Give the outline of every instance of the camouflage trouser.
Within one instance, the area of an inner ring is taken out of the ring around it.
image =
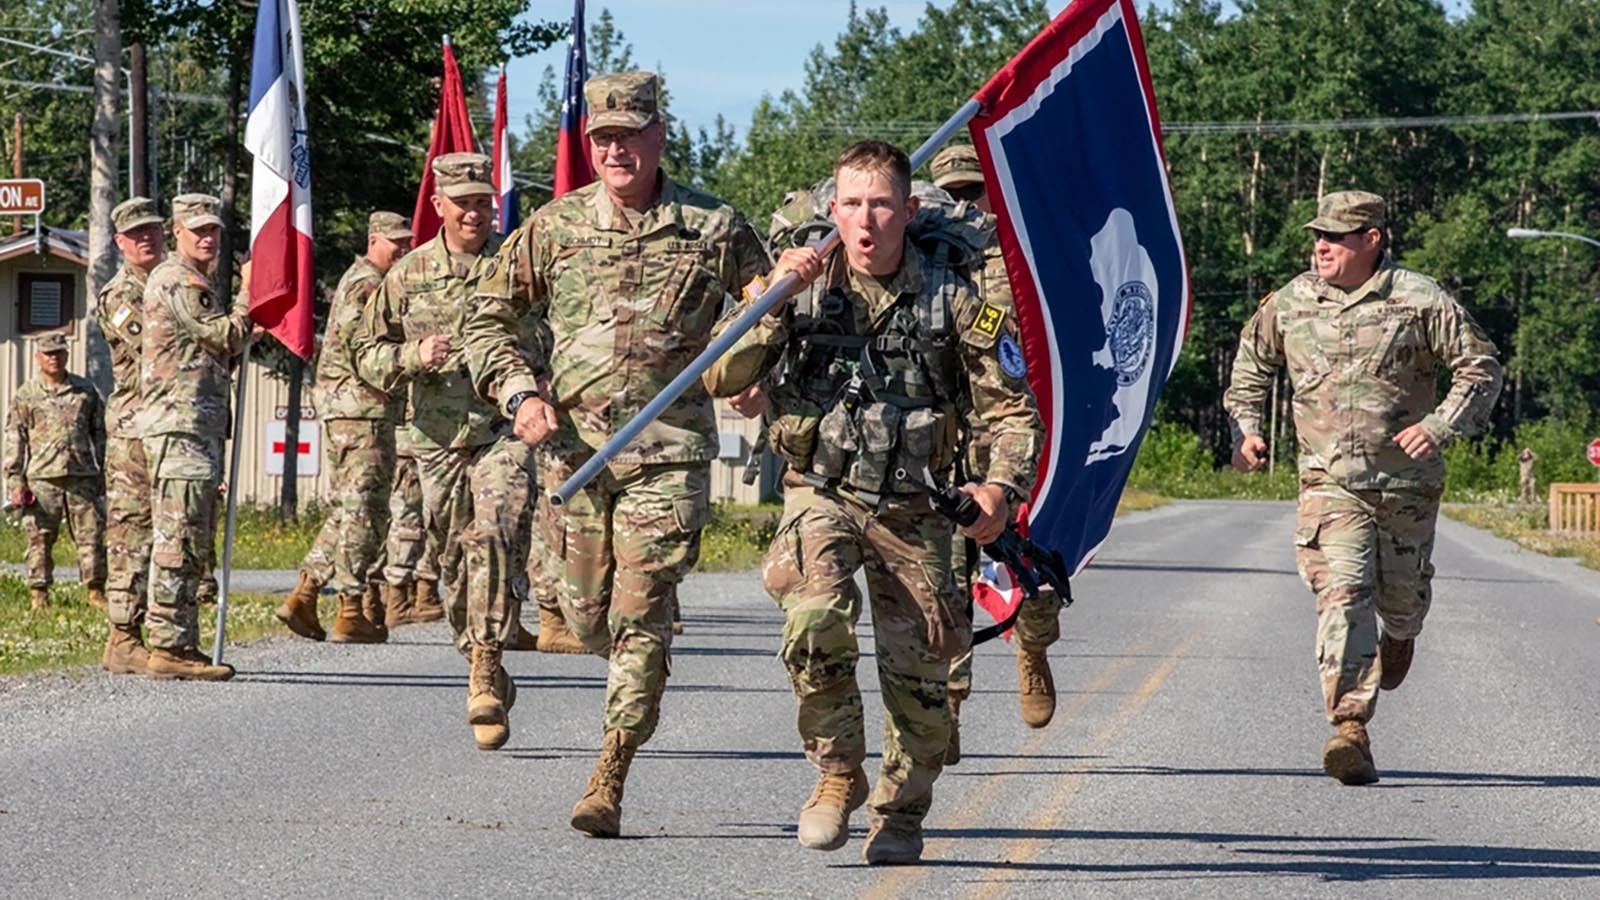
[[[102,587],[107,579],[104,553],[105,511],[102,479],[98,475],[30,480],[28,485],[36,499],[22,514],[27,547],[25,555],[29,587],[48,588],[52,582],[54,565],[51,554],[63,523],[67,524],[77,548],[81,581],[88,587]]]
[[[1302,480],[1295,537],[1297,565],[1302,578],[1316,596],[1318,620],[1317,653],[1328,721],[1368,721],[1373,715],[1382,670],[1377,651],[1381,618],[1383,632],[1399,640],[1418,636],[1431,603],[1432,549],[1441,489],[1435,487],[1398,490],[1349,490],[1329,482]]]
[[[152,540],[147,622],[150,647],[173,649],[198,646],[198,586],[203,577],[216,518],[218,474],[221,468],[222,442],[186,433],[168,433],[143,439],[151,477]]]
[[[951,659],[970,648],[971,627],[951,574],[951,533],[948,522],[930,513],[925,500],[895,500],[880,513],[806,486],[786,486],[784,517],[762,565],[763,585],[786,613],[781,654],[799,704],[798,724],[808,759],[824,771],[845,774],[864,762],[866,749],[862,703],[855,670],[860,655],[854,628],[862,607],[854,573],[865,566],[872,616],[876,659],[886,716],[882,771],[868,804],[871,821],[916,826],[930,809],[933,783],[942,769],[950,728],[946,683]]]
[[[483,448],[467,448],[418,450],[416,455],[422,498],[422,518],[425,535],[424,557],[419,562],[416,578],[424,579],[423,567],[430,562],[435,569],[439,592],[458,647],[466,647],[467,608],[460,538],[471,517],[471,501],[468,474],[474,455]],[[426,558],[437,545],[439,554],[431,561]]]
[[[655,732],[670,666],[671,604],[679,583],[692,565],[689,550],[710,516],[708,464],[683,464],[613,465],[605,469],[558,510],[541,501],[540,514],[549,560],[562,562],[555,576],[562,613],[575,635],[593,652],[610,655],[603,729],[622,731],[633,746],[643,745]],[[574,469],[565,461],[545,457],[541,461],[546,495],[557,488]]]
[[[107,519],[105,533],[107,556],[107,593],[109,621],[119,625],[141,624],[145,615],[151,532],[151,487],[142,440],[107,436],[105,471]]]
[[[438,553],[425,553],[426,533],[423,526],[421,485],[416,457],[407,455],[397,457],[389,498],[389,525],[384,555],[385,561],[382,571],[384,582],[397,587],[406,587],[419,577],[437,581],[435,562]]]
[[[537,487],[532,448],[509,435],[475,451],[467,477],[469,491],[464,512],[467,520],[459,530],[465,571],[462,587],[467,611],[466,637],[471,643],[501,646],[512,636],[528,591],[529,541]]]
[[[1012,638],[1020,650],[1031,652],[1043,652],[1060,639],[1059,615],[1063,607],[1059,595],[1050,587],[1042,587],[1038,599],[1024,602],[1012,631]],[[971,695],[973,650],[969,649],[951,662],[948,686],[949,694],[964,700]],[[958,533],[952,539],[953,577],[959,594],[968,589],[966,551],[967,541]]]
[[[527,530],[530,536],[526,571],[530,598],[542,609],[560,614],[556,577],[560,567],[559,561],[550,561],[542,527],[531,527]],[[536,474],[535,484],[540,483]]]
[[[388,528],[389,492],[395,461],[392,423],[378,419],[329,419],[325,425],[331,476],[331,510],[301,568],[319,583],[330,584],[339,594],[361,594],[378,575],[378,566]]]

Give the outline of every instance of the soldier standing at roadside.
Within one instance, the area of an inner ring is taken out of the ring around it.
[[[319,641],[326,635],[317,619],[316,600],[323,585],[331,582],[339,597],[339,611],[332,630],[333,642],[376,643],[388,639],[384,608],[378,593],[378,567],[388,526],[389,492],[395,469],[394,433],[399,414],[395,399],[360,380],[351,350],[352,333],[361,327],[367,302],[394,264],[408,251],[413,237],[408,220],[396,213],[379,211],[370,215],[366,252],[347,269],[336,288],[317,364],[318,409],[326,431],[332,475],[332,508],[302,566],[301,585],[277,612],[277,617],[299,635]]]
[[[1336,731],[1323,747],[1324,772],[1350,786],[1379,780],[1367,730],[1380,690],[1398,689],[1411,666],[1415,642],[1430,606],[1434,531],[1445,474],[1439,449],[1454,437],[1471,435],[1485,428],[1503,377],[1494,346],[1469,314],[1432,279],[1395,265],[1387,253],[1385,204],[1381,196],[1347,190],[1322,197],[1316,217],[1304,226],[1314,234],[1313,268],[1263,300],[1243,330],[1225,405],[1234,422],[1234,467],[1253,472],[1266,462],[1259,415],[1278,368],[1286,365],[1293,387],[1294,423],[1300,446],[1300,494],[1294,539],[1299,573],[1316,597],[1318,658],[1326,716]],[[1452,375],[1448,396],[1438,402],[1435,373],[1446,366]]]
[[[6,419],[4,468],[10,488],[10,504],[21,507],[27,540],[26,556],[32,608],[47,606],[54,565],[51,555],[62,523],[66,522],[78,550],[81,580],[87,588],[90,604],[106,609],[104,546],[105,507],[102,468],[105,450],[103,404],[90,381],[67,371],[67,338],[62,332],[37,335],[33,340],[40,376],[23,384],[14,394]]]

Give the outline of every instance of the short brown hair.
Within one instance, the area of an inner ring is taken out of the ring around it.
[[[876,140],[863,140],[852,144],[845,149],[836,160],[834,172],[836,180],[840,171],[847,168],[855,171],[880,173],[889,176],[902,197],[909,197],[911,190],[911,168],[908,156],[903,150],[887,142]]]

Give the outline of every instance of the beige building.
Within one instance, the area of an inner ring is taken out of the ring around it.
[[[84,233],[45,228],[37,237],[31,233],[0,239],[0,309],[12,311],[0,319],[0,410],[7,408],[17,387],[38,373],[26,338],[38,332],[62,330],[70,335],[69,370],[81,374],[88,373],[88,326],[94,298],[86,296],[87,239]],[[288,381],[253,363],[246,368],[247,383],[240,454],[239,498],[245,503],[276,504],[281,494],[283,435],[289,390]],[[748,504],[775,497],[774,461],[763,466],[762,477],[755,485],[743,484],[744,463],[758,434],[759,422],[748,421],[719,401],[718,420],[724,457],[712,464],[713,499]],[[301,469],[297,482],[300,503],[322,502],[330,481],[313,392],[308,384],[302,392]]]

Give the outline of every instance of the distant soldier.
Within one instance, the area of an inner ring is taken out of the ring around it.
[[[110,627],[101,667],[116,674],[144,674],[148,656],[141,629],[146,613],[151,532],[151,486],[138,419],[142,407],[141,366],[144,319],[144,291],[149,274],[166,256],[165,224],[153,200],[134,196],[112,210],[115,240],[123,261],[120,269],[100,292],[95,312],[111,356],[114,388],[106,403],[105,421],[106,433],[105,479],[108,616]]]
[[[40,376],[23,384],[14,394],[6,419],[4,468],[10,488],[10,504],[22,508],[27,542],[26,558],[32,609],[48,605],[48,590],[54,578],[52,553],[62,522],[67,522],[78,551],[81,579],[87,589],[90,604],[106,609],[104,545],[105,514],[102,469],[106,442],[102,400],[89,380],[67,372],[67,342],[65,334],[56,332],[38,336],[33,340]]]
[[[1527,504],[1536,502],[1536,486],[1534,470],[1534,463],[1537,457],[1530,447],[1524,447],[1518,455],[1519,469],[1519,502]]]
[[[331,632],[334,642],[379,643],[389,636],[378,586],[378,568],[388,527],[390,487],[395,469],[394,432],[400,413],[395,399],[359,379],[352,349],[352,334],[362,326],[367,303],[393,265],[409,250],[413,235],[406,217],[382,211],[370,214],[366,251],[344,273],[335,291],[317,363],[318,411],[325,428],[331,468],[332,509],[302,565],[299,584],[275,615],[297,634],[317,641],[326,637],[317,617],[316,600],[324,584],[331,583],[339,597],[339,611]]]
[[[437,581],[458,648],[470,658],[468,717],[479,749],[498,749],[510,735],[505,713],[513,701],[513,684],[501,665],[500,652],[522,633],[510,591],[526,579],[526,531],[516,498],[501,496],[498,482],[480,493],[479,481],[503,476],[531,484],[532,458],[526,447],[498,446],[499,413],[475,393],[460,342],[463,319],[470,311],[481,260],[497,252],[501,241],[493,232],[490,159],[478,153],[451,153],[433,160],[436,190],[432,200],[442,219],[441,231],[392,268],[368,306],[367,319],[355,342],[361,379],[391,394],[409,388],[407,436],[417,458],[425,530],[441,549]],[[475,509],[502,508],[510,515],[503,532],[467,534]],[[489,565],[499,575],[485,583],[469,583],[464,554],[490,551],[501,554]],[[478,587],[488,591],[492,623],[469,621]],[[510,533],[517,535],[504,546],[492,539]],[[418,591],[418,605],[429,601],[426,587]],[[479,465],[495,469],[492,475],[480,473]]]
[[[1063,604],[1054,590],[1045,585],[1037,599],[1025,601],[1013,629],[1017,652],[1019,702],[1022,719],[1031,728],[1043,728],[1052,720],[1057,696],[1046,650],[1060,638],[1059,615]],[[941,150],[929,165],[935,186],[946,191],[957,203],[967,203],[986,214],[993,213],[978,155],[972,145],[956,144]],[[947,765],[960,762],[960,709],[971,693],[972,655],[970,648],[952,663],[950,675],[951,740],[945,759]],[[986,298],[1008,311],[1014,307],[998,236],[991,223],[982,272],[976,277]],[[968,558],[969,542],[959,536],[952,547],[957,581],[965,593],[970,586],[970,572],[976,561]],[[968,442],[965,470],[982,473],[989,469],[989,446],[979,438]],[[1015,315],[1007,318],[1011,340],[1017,340]],[[973,436],[985,435],[978,422],[967,423]]]
[[[423,525],[422,492],[417,459],[409,437],[409,429],[402,402],[395,431],[396,443],[396,465],[389,493],[389,526],[385,544],[382,569],[386,626],[391,628],[407,624],[435,621],[444,618],[445,612],[432,586],[438,579],[436,563],[440,554],[437,546],[428,546],[428,535]],[[418,603],[419,584],[430,583],[430,597],[424,602]]]
[[[1323,747],[1323,770],[1342,783],[1355,786],[1379,780],[1366,726],[1373,714],[1379,690],[1397,689],[1410,669],[1416,639],[1431,603],[1432,547],[1445,467],[1438,450],[1450,440],[1485,428],[1503,377],[1494,346],[1471,316],[1432,279],[1396,265],[1387,254],[1385,202],[1375,194],[1345,190],[1321,198],[1316,217],[1304,226],[1314,234],[1313,268],[1266,298],[1243,329],[1225,405],[1233,420],[1235,468],[1254,472],[1267,462],[1259,415],[1279,367],[1286,366],[1292,383],[1294,420],[1300,447],[1300,494],[1294,539],[1299,573],[1316,596],[1318,657],[1326,715],[1336,731]],[[1452,377],[1447,397],[1437,400],[1436,372],[1448,366]]]
[[[706,346],[724,298],[768,270],[767,256],[755,231],[725,202],[675,183],[660,167],[668,132],[659,111],[660,81],[652,72],[629,72],[591,78],[585,86],[592,160],[599,179],[542,207],[510,238],[484,278],[465,333],[473,382],[514,421],[517,437],[541,447],[540,475],[547,490],[560,485]],[[564,619],[587,648],[610,659],[600,756],[570,819],[573,828],[595,837],[618,837],[624,784],[636,749],[650,739],[658,723],[672,637],[671,598],[691,563],[695,537],[710,518],[709,463],[717,454],[717,434],[709,396],[691,387],[560,510],[541,517],[549,560],[559,561],[558,586]]]
[[[141,372],[143,404],[140,421],[152,485],[152,546],[147,619],[150,649],[147,670],[152,677],[227,681],[235,673],[230,665],[214,665],[199,651],[197,592],[206,561],[203,544],[210,539],[217,506],[223,443],[230,430],[230,362],[242,352],[250,327],[246,292],[229,307],[210,281],[222,229],[221,201],[210,195],[186,194],[172,199],[172,215],[176,252],[155,268],[146,284]]]
[[[977,505],[980,515],[963,533],[982,544],[997,539],[1032,485],[1044,433],[1025,375],[1004,361],[1015,355],[1011,310],[982,295],[970,256],[929,250],[907,238],[918,208],[905,152],[882,142],[864,140],[846,148],[836,161],[832,212],[841,236],[840,253],[824,261],[811,247],[785,249],[772,276],[791,271],[820,288],[762,318],[703,377],[713,396],[733,396],[761,380],[779,361],[787,359],[786,384],[773,389],[771,441],[785,459],[784,516],[762,566],[763,584],[786,614],[781,655],[799,705],[798,725],[808,760],[820,770],[816,786],[800,812],[796,836],[805,847],[829,851],[845,846],[851,812],[867,803],[870,828],[862,856],[869,865],[913,863],[923,852],[922,827],[949,744],[948,664],[970,646],[971,628],[951,571],[951,523],[931,511],[926,477],[948,480],[957,459],[959,431],[974,422],[989,449],[988,468],[962,489]],[[860,656],[855,630],[862,603],[855,578],[864,569],[876,640],[875,658],[886,711],[882,771],[869,795],[863,707],[855,669]],[[729,310],[719,328],[746,309]]]

